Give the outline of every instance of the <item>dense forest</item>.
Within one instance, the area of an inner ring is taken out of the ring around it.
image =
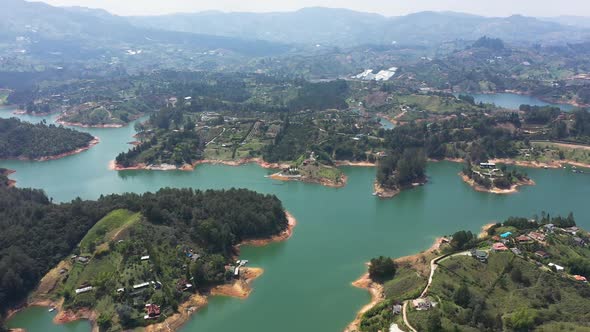
[[[22,300],[36,285],[44,274],[75,249],[80,241],[96,222],[115,209],[123,209],[141,213],[147,232],[137,232],[136,236],[141,237],[149,243],[171,243],[191,245],[205,256],[194,269],[196,276],[201,276],[202,282],[198,286],[203,287],[210,283],[224,282],[216,276],[220,271],[210,269],[225,265],[234,254],[233,246],[245,239],[264,237],[277,234],[287,227],[287,220],[281,203],[275,196],[258,194],[249,190],[235,189],[220,191],[194,191],[190,189],[162,189],[155,193],[114,195],[102,196],[96,201],[87,201],[76,199],[69,203],[55,204],[40,190],[1,187],[0,192],[0,226],[3,230],[0,235],[0,310],[4,311]],[[221,265],[209,261],[220,261]]]
[[[87,147],[93,139],[92,135],[59,126],[51,125],[47,125],[44,121],[38,124],[33,124],[21,121],[15,118],[9,119],[0,119],[0,158],[5,159],[14,159],[18,158],[31,159],[37,159],[55,156],[73,151],[80,148]]]

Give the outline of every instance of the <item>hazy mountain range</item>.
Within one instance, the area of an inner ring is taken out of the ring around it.
[[[474,40],[484,35],[503,39],[510,42],[549,43],[578,42],[588,38],[590,33],[586,26],[566,25],[568,18],[540,19],[518,15],[500,18],[494,18],[451,12],[423,12],[397,17],[387,17],[376,14],[362,13],[344,9],[314,8],[306,8],[295,12],[267,13],[227,13],[211,11],[189,14],[176,14],[160,16],[138,17],[129,17],[129,21],[138,26],[178,31],[265,40],[284,43],[319,44],[342,46],[353,46],[365,44],[389,44],[396,43],[418,45],[431,45],[444,41],[460,39]]]
[[[475,40],[484,35],[500,38],[509,42],[541,43],[545,44],[573,42],[589,40],[590,28],[581,23],[566,25],[565,23],[583,20],[570,18],[541,19],[519,16],[500,18],[491,18],[451,12],[424,12],[398,17],[387,17],[376,14],[362,13],[344,9],[308,8],[293,12],[273,13],[235,13],[209,12],[143,17],[125,17],[113,15],[106,11],[76,7],[54,7],[41,2],[29,2],[22,0],[3,0],[0,12],[0,51],[21,48],[29,54],[75,54],[81,57],[88,55],[110,55],[101,51],[114,48],[123,49],[136,46],[149,47],[153,50],[160,49],[183,48],[197,51],[222,49],[249,56],[265,56],[286,53],[295,47],[325,46],[352,47],[362,45],[414,45],[435,46],[441,42],[455,40]]]

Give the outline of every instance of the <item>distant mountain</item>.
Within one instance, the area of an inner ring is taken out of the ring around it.
[[[177,31],[266,40],[275,42],[343,46],[354,46],[368,44],[390,44],[394,43],[428,45],[436,44],[444,41],[460,39],[475,40],[484,35],[512,42],[551,43],[578,42],[590,36],[590,30],[529,17],[517,16],[502,18],[492,18],[452,12],[423,12],[397,17],[386,17],[381,15],[364,13],[343,9],[335,9],[314,7],[292,12],[268,13],[225,13],[213,11],[189,14],[178,14],[144,17],[128,17],[129,21],[138,26]]]
[[[590,28],[590,19],[589,17],[577,16],[557,16],[559,17],[555,17],[541,18],[541,20],[558,23],[563,25],[584,28]]]
[[[50,53],[92,53],[114,47],[132,47],[136,45],[148,45],[156,46],[169,45],[200,50],[223,49],[249,55],[269,55],[283,52],[289,50],[287,46],[266,41],[252,40],[245,40],[238,38],[189,33],[181,33],[140,27],[130,24],[126,18],[112,15],[105,11],[74,7],[70,8],[54,7],[41,2],[29,2],[21,0],[2,0],[2,10],[0,10],[0,43],[24,45],[27,52]]]

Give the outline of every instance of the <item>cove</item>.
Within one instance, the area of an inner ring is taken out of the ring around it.
[[[504,196],[475,192],[456,175],[463,165],[449,162],[429,163],[427,171],[430,180],[426,185],[403,192],[392,200],[382,200],[371,195],[375,172],[373,168],[342,167],[349,180],[344,188],[329,188],[314,184],[274,181],[263,177],[271,172],[252,164],[236,167],[217,165],[200,165],[193,172],[171,171],[138,171],[116,172],[108,170],[108,162],[120,152],[128,149],[134,131],[132,126],[115,129],[79,128],[101,138],[101,142],[87,152],[48,162],[0,161],[0,166],[17,170],[11,177],[17,181],[17,186],[41,188],[56,201],[66,201],[74,198],[95,199],[102,194],[153,191],[163,187],[191,187],[197,189],[217,189],[240,187],[277,195],[298,221],[293,237],[287,241],[259,248],[243,247],[240,255],[254,266],[262,267],[266,272],[253,283],[253,294],[245,300],[219,297],[211,298],[208,306],[195,314],[181,331],[293,331],[341,331],[355,317],[356,313],[370,298],[366,291],[354,288],[351,283],[366,271],[365,262],[378,255],[397,257],[414,253],[428,248],[436,237],[463,229],[478,231],[482,225],[512,216],[531,216],[544,210],[553,214],[573,212],[580,227],[590,228],[590,208],[587,203],[590,192],[590,175],[573,173],[567,169],[524,169],[538,185],[524,188],[517,194]],[[59,326],[51,324],[51,314],[45,309],[29,308],[9,321],[9,327],[22,327],[31,332],[58,331],[73,331],[70,325]],[[75,325],[76,332],[89,331],[88,324]],[[0,111],[0,117],[12,117],[9,107]]]
[[[477,104],[478,102],[494,104],[500,107],[518,110],[521,104],[526,104],[534,106],[555,106],[560,108],[564,111],[572,111],[575,107],[571,105],[567,104],[554,104],[546,102],[538,98],[532,96],[509,93],[494,93],[492,94],[471,94],[474,98]]]

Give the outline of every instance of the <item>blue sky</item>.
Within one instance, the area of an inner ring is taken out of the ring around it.
[[[191,12],[209,10],[261,12],[278,11],[291,11],[305,7],[316,6],[339,8],[347,8],[362,11],[379,13],[388,16],[402,15],[414,12],[428,10],[441,11],[446,10],[464,12],[488,16],[508,16],[514,14],[520,14],[530,16],[552,16],[567,15],[590,16],[590,0],[446,0],[304,0],[42,0],[50,4],[62,6],[71,6],[75,5],[96,8],[101,8],[120,15],[153,15],[180,12]]]

